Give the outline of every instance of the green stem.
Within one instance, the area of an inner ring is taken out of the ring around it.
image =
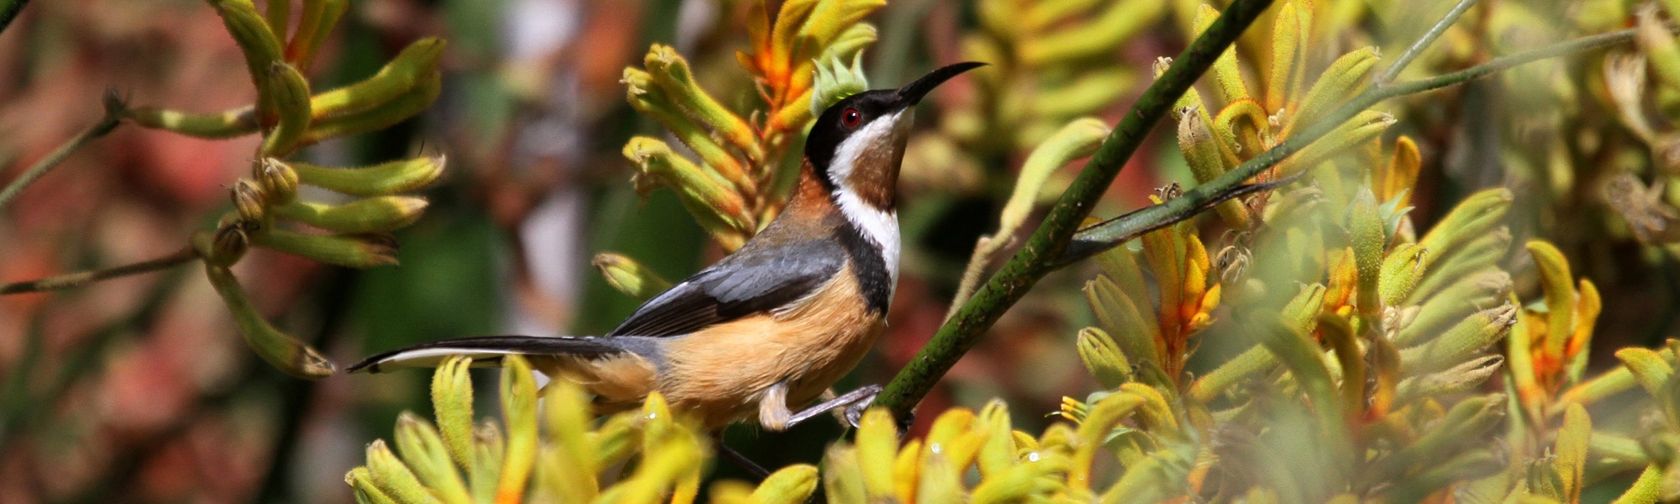
[[[925,348],[891,381],[876,401],[890,408],[897,418],[908,418],[915,405],[1000,316],[1010,306],[1020,299],[1037,280],[1055,267],[1055,260],[1063,255],[1074,232],[1156,123],[1167,115],[1175,101],[1187,91],[1212,64],[1272,2],[1268,0],[1237,0],[1175,60],[1168,70],[1143,92],[1129,113],[1110,134],[1023,247],[952,317],[944,324]]]
[[[1366,109],[1389,98],[1426,92],[1480,78],[1508,68],[1538,60],[1578,53],[1629,42],[1634,38],[1634,30],[1629,29],[1580,38],[1491,60],[1470,68],[1430,78],[1378,86],[1368,89],[1328,115],[1322,120],[1290,137],[1280,144],[1213,180],[1184,192],[1180,197],[1093,225],[1078,232],[1058,264],[1065,265],[1112,248],[1140,235],[1192,216],[1195,210],[1210,207],[1229,195],[1246,180],[1275,165]]]
[[[82,146],[110,132],[120,123],[124,107],[121,101],[113,95],[107,95],[104,102],[105,113],[101,120],[78,134],[27,169],[21,176],[9,183],[0,192],[0,208],[3,208],[23,190]],[[9,20],[0,18],[0,29]]]
[[[136,263],[98,270],[78,272],[34,280],[0,285],[0,295],[42,292],[80,287],[95,282],[113,278],[163,270],[198,259],[198,255],[194,249],[189,247],[169,255]]]
[[[1405,50],[1394,63],[1380,74],[1373,82],[1382,85],[1391,82],[1415,59],[1426,49],[1430,46],[1471,7],[1476,4],[1477,0],[1460,0],[1456,5],[1430,28],[1424,35]]]
[[[28,4],[28,0],[0,0],[0,33],[3,33],[16,18],[24,7]]]

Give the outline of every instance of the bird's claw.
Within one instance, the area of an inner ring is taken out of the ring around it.
[[[863,414],[873,402],[882,390],[881,385],[869,385],[858,389],[860,397],[843,408],[843,414],[845,422],[853,428],[858,428]]]

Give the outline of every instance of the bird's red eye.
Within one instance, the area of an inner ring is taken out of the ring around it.
[[[841,122],[844,127],[849,128],[856,128],[861,124],[862,116],[860,112],[855,108],[848,107],[841,112]]]

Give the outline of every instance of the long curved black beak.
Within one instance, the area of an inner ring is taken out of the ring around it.
[[[986,65],[986,63],[976,62],[963,62],[942,67],[934,70],[897,90],[898,99],[902,106],[907,107],[914,106],[926,95],[942,83],[966,71]]]

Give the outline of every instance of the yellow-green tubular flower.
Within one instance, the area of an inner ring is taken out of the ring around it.
[[[1436,253],[1444,261],[1449,259],[1466,243],[1482,237],[1501,223],[1514,198],[1511,192],[1504,188],[1495,188],[1478,192],[1467,197],[1456,206],[1419,240],[1419,245]],[[1419,295],[1414,292],[1414,298]]]
[[[1204,403],[1212,400],[1220,393],[1232,386],[1258,373],[1272,369],[1277,365],[1276,357],[1263,346],[1258,344],[1226,361],[1213,370],[1199,377],[1191,384],[1188,394],[1193,400]],[[1317,327],[1326,289],[1322,284],[1309,284],[1303,286],[1281,311],[1283,320],[1305,334],[1313,332]]]
[[[1506,335],[1517,315],[1516,307],[1506,304],[1478,312],[1463,319],[1444,333],[1421,345],[1402,349],[1400,353],[1405,376],[1415,376],[1450,368],[1473,358],[1483,350],[1497,342]]]
[[[1648,393],[1657,398],[1662,394],[1664,385],[1669,382],[1673,374],[1673,366],[1657,352],[1649,349],[1633,347],[1619,350],[1615,353],[1615,357],[1620,360],[1640,386]]]
[[[1179,123],[1177,134],[1179,148],[1197,181],[1203,183],[1213,180],[1223,174],[1228,169],[1218,143],[1205,121],[1203,114],[1194,112],[1184,114]],[[1247,229],[1249,225],[1248,212],[1238,200],[1227,200],[1216,207],[1217,212],[1227,226],[1236,229]]]
[[[1079,331],[1076,342],[1076,346],[1080,357],[1089,372],[1105,389],[1112,389],[1128,381],[1131,373],[1131,368],[1129,363],[1115,341],[1105,332],[1096,327],[1088,327]]]
[[[1312,29],[1312,19],[1313,9],[1310,5],[1302,6],[1295,1],[1286,0],[1278,8],[1273,26],[1271,63],[1264,82],[1265,94],[1264,109],[1278,111],[1284,108],[1289,97],[1296,96],[1303,83],[1308,49],[1312,46],[1309,40]]]
[[[725,107],[695,82],[686,60],[675,49],[664,45],[654,44],[644,58],[644,66],[656,85],[679,107],[727,141],[730,145],[744,153],[752,160],[763,160],[764,153],[751,126],[743,119]]]
[[[1544,286],[1543,290],[1548,310],[1547,314],[1548,326],[1546,333],[1545,349],[1547,354],[1560,359],[1564,354],[1566,342],[1574,332],[1574,314],[1577,295],[1574,286],[1574,280],[1567,261],[1559,250],[1548,242],[1534,239],[1526,244],[1526,248],[1533,258]]]
[[[478,425],[472,432],[473,437],[472,450],[473,461],[471,466],[472,470],[469,474],[469,486],[476,502],[494,502],[494,498],[499,482],[505,445],[497,423],[487,421]]]
[[[1298,109],[1284,129],[1282,136],[1286,137],[1297,128],[1313,124],[1335,107],[1354,97],[1366,84],[1373,66],[1381,59],[1377,47],[1365,47],[1343,55],[1333,62],[1318,78],[1300,101]]]
[[[507,426],[507,442],[496,492],[496,502],[519,502],[526,493],[526,487],[538,454],[537,387],[534,374],[527,360],[520,355],[510,355],[504,359],[500,382],[503,419]]]
[[[435,370],[431,386],[431,397],[441,434],[445,445],[456,464],[470,469],[474,467],[473,440],[473,392],[470,381],[471,358],[457,356],[448,358]]]
[[[363,167],[346,168],[328,167],[299,162],[291,162],[269,159],[263,162],[289,167],[301,183],[353,196],[380,196],[417,191],[430,185],[440,178],[446,165],[446,156],[438,155],[399,160]]]
[[[358,504],[399,504],[396,500],[375,485],[371,472],[367,467],[361,466],[353,469],[346,474],[345,483],[351,487]]]
[[[243,53],[253,85],[263,91],[267,86],[267,76],[271,67],[274,63],[282,61],[282,50],[280,41],[250,0],[212,0],[211,4],[222,18],[225,26]],[[273,110],[265,106],[261,108],[267,111]]]
[[[548,434],[553,449],[543,449],[536,481],[537,487],[553,493],[549,495],[532,497],[550,499],[560,502],[589,502],[599,494],[599,485],[595,477],[599,469],[595,456],[597,444],[590,434],[594,415],[590,397],[581,387],[566,383],[545,387],[542,410],[543,432]]]
[[[1387,242],[1381,217],[1374,196],[1368,188],[1361,188],[1352,202],[1352,212],[1348,224],[1352,248],[1357,270],[1357,288],[1356,303],[1361,320],[1368,324],[1375,323],[1382,307],[1378,294],[1379,278],[1382,268],[1383,255]]]
[[[310,89],[305,77],[290,65],[283,62],[275,62],[264,75],[267,84],[260,89],[268,94],[262,99],[274,107],[276,122],[274,127],[265,135],[260,152],[262,156],[282,157],[292,151],[309,127],[311,116]]]
[[[1135,300],[1126,295],[1116,283],[1102,274],[1087,283],[1084,290],[1088,301],[1103,330],[1114,337],[1123,354],[1133,363],[1160,368],[1159,357],[1155,344],[1160,330],[1152,308],[1147,305],[1147,299]],[[1134,301],[1146,303],[1141,307]]]
[[[432,104],[441,92],[441,74],[435,71],[422,79],[420,84],[411,88],[406,92],[388,101],[374,107],[336,117],[329,117],[313,122],[308,132],[302,140],[300,145],[310,145],[329,138],[358,134],[383,129],[419,114]]]
[[[312,99],[313,117],[317,119],[336,117],[377,107],[393,100],[424,84],[429,77],[438,72],[438,65],[446,44],[441,38],[429,37],[413,41],[374,75],[362,81],[321,93]]]
[[[308,258],[325,263],[354,268],[367,268],[397,264],[394,247],[387,244],[346,236],[314,235],[269,227],[251,234],[252,241],[255,245]]]
[[[750,495],[752,501],[761,504],[796,504],[805,502],[814,492],[818,483],[819,472],[817,467],[807,464],[795,464],[783,468],[766,477]]]
[[[1394,480],[1415,467],[1442,460],[1455,453],[1477,448],[1463,442],[1468,439],[1480,439],[1486,434],[1499,426],[1504,412],[1504,399],[1500,394],[1468,398],[1456,404],[1438,421],[1423,433],[1419,439],[1382,458],[1375,460],[1360,478],[1369,484]]]
[[[1564,502],[1580,502],[1582,489],[1585,483],[1583,479],[1592,431],[1591,419],[1584,407],[1579,404],[1570,404],[1565,409],[1564,420],[1558,432],[1553,449],[1552,467],[1562,484],[1559,492],[1553,496]]]
[[[743,192],[756,192],[757,184],[747,173],[747,166],[718,141],[709,130],[696,123],[671,101],[664,91],[653,84],[651,75],[641,69],[625,68],[621,82],[626,85],[627,100],[634,109],[652,118],[663,126],[698,156],[705,166],[732,183]]]
[[[206,262],[205,268],[207,277],[235,319],[241,333],[249,346],[262,358],[281,371],[301,378],[316,379],[332,375],[337,367],[314,349],[274,327],[263,317],[251,303],[233,275],[226,267]]]
[[[288,53],[301,68],[309,68],[319,49],[348,8],[348,0],[305,0],[297,29],[287,48]]]
[[[1225,50],[1215,62],[1211,70],[1216,85],[1214,87],[1216,97],[1223,103],[1233,103],[1239,101],[1253,99],[1243,79],[1242,72],[1238,65],[1236,54],[1237,48],[1233,46]],[[1206,30],[1219,15],[1218,11],[1210,5],[1202,4],[1198,8],[1193,23],[1198,34]]]
[[[349,234],[389,232],[411,225],[421,217],[428,204],[425,198],[406,196],[377,196],[352,201],[341,205],[331,205],[306,201],[296,201],[271,208],[275,217],[294,221],[336,233]]]
[[[827,46],[816,60],[823,61],[831,59],[842,60],[849,55],[855,57],[861,54],[862,50],[877,40],[878,36],[877,29],[869,23],[858,23],[849,27],[836,38],[831,44]]]
[[[633,259],[616,253],[602,253],[595,256],[592,263],[600,272],[609,285],[622,293],[637,299],[647,299],[670,288],[672,284]]]
[[[822,474],[826,498],[829,502],[842,503],[862,503],[869,502],[866,493],[865,480],[855,447],[841,444],[830,445],[826,451],[822,463]]]
[[[1429,251],[1414,243],[1404,243],[1395,247],[1383,260],[1379,281],[1379,296],[1384,306],[1398,306],[1409,294],[1423,273],[1430,265]]]
[[[1503,370],[1504,358],[1499,355],[1485,355],[1464,362],[1453,367],[1439,372],[1405,378],[1399,383],[1395,403],[1404,405],[1423,399],[1473,391],[1493,375]]]
[[[870,88],[861,66],[861,53],[857,53],[852,59],[850,67],[846,66],[840,58],[814,61],[815,73],[813,88],[813,95],[810,101],[810,108],[813,117],[820,115],[823,110],[842,99]]]
[[[408,412],[403,412],[398,418],[395,435],[397,450],[402,459],[413,472],[423,486],[429,489],[441,501],[448,504],[466,504],[472,502],[466,486],[437,430],[426,420]]]
[[[1340,125],[1320,139],[1303,148],[1285,162],[1284,172],[1292,172],[1297,169],[1306,169],[1359,146],[1365,145],[1372,140],[1377,138],[1390,126],[1396,123],[1396,119],[1388,113],[1368,110],[1361,112],[1347,122]]]
[[[1484,307],[1503,303],[1512,288],[1512,280],[1508,272],[1489,267],[1458,280],[1449,287],[1423,301],[1414,317],[1399,328],[1393,342],[1399,345],[1411,345],[1438,334],[1463,318]]]
[[[383,440],[376,440],[366,448],[366,465],[372,477],[373,484],[382,491],[399,502],[412,503],[423,503],[436,502],[435,498],[420,482],[410,469],[388,448]]]
[[[645,194],[656,184],[665,186],[674,190],[685,207],[708,232],[728,249],[738,248],[748,235],[754,230],[741,195],[727,187],[728,182],[712,172],[704,170],[671,151],[668,145],[657,139],[638,136],[626,143],[622,153],[637,166],[639,171],[634,179],[639,191]]]
[[[1301,332],[1285,323],[1280,317],[1255,312],[1252,316],[1257,326],[1253,336],[1288,369],[1326,426],[1338,425],[1342,417],[1341,404],[1322,357],[1322,352],[1317,343]]]
[[[864,492],[870,502],[878,502],[891,499],[894,493],[893,466],[889,462],[895,458],[898,447],[898,434],[891,414],[884,409],[874,408],[866,412],[860,420],[860,426],[855,440],[857,456],[861,464],[860,471],[864,485]]]
[[[233,138],[258,131],[255,108],[250,105],[217,113],[200,114],[155,107],[132,107],[124,110],[124,117],[145,128],[160,129],[198,138],[216,139]]]

